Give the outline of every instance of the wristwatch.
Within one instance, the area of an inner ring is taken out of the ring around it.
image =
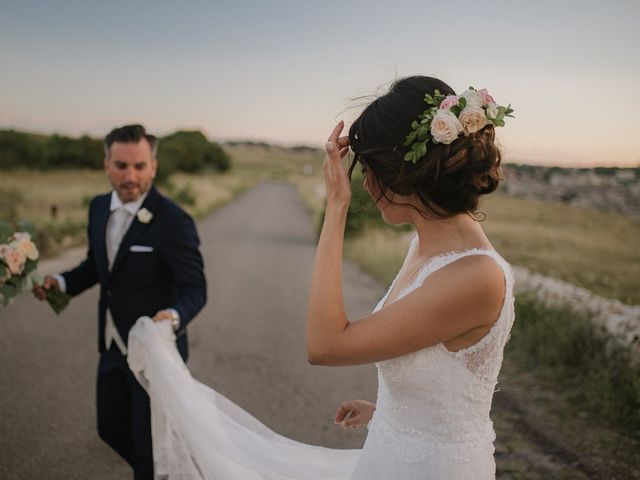
[[[174,331],[175,332],[179,331],[180,325],[180,317],[178,313],[175,309],[171,308],[166,309],[169,313],[171,317],[171,324]]]

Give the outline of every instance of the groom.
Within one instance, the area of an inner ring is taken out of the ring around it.
[[[44,299],[44,289],[57,288],[75,296],[100,282],[98,345],[100,356],[97,378],[97,421],[99,436],[133,467],[136,480],[153,480],[153,465],[149,398],[128,367],[126,356],[129,330],[140,316],[153,316],[154,321],[171,321],[177,338],[177,347],[183,359],[187,359],[187,344],[186,325],[200,310],[206,302],[206,287],[197,231],[192,218],[177,205],[160,194],[152,184],[158,166],[155,156],[157,140],[140,125],[129,125],[112,130],[105,138],[105,170],[114,190],[110,193],[93,198],[89,208],[88,249],[87,258],[75,268],[60,275],[47,276],[42,287],[34,288],[37,298]]]

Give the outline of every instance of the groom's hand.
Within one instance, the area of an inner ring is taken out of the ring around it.
[[[155,322],[169,320],[175,333],[180,329],[180,318],[178,312],[171,308],[161,310],[157,312],[153,319]]]
[[[32,291],[33,291],[34,295],[38,300],[43,301],[46,299],[46,290],[55,289],[59,290],[60,286],[58,280],[54,277],[50,275],[46,275],[44,279],[42,286],[38,285],[34,283]]]
[[[172,313],[168,310],[161,310],[157,312],[153,318],[154,321],[156,322],[160,321],[167,320],[171,321],[173,318]]]

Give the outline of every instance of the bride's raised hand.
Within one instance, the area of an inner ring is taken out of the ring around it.
[[[342,426],[344,428],[354,428],[367,425],[371,419],[375,410],[376,406],[374,403],[362,400],[350,400],[342,403],[336,413],[335,419],[335,423]]]
[[[349,140],[348,136],[339,136],[344,127],[344,122],[340,121],[332,131],[325,145],[326,153],[323,165],[324,178],[327,196],[327,206],[332,205],[340,207],[348,207],[351,199],[351,190],[350,181],[342,161],[349,149]]]

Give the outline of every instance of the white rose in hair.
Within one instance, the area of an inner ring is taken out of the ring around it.
[[[465,98],[467,107],[473,106],[478,107],[482,107],[484,104],[484,99],[480,93],[472,89],[468,89],[460,96]]]
[[[466,106],[459,115],[459,120],[464,130],[465,134],[468,134],[476,132],[488,124],[488,122],[484,110],[478,106]]]
[[[493,119],[497,118],[499,112],[498,110],[498,106],[494,103],[489,103],[486,108],[486,115],[489,119]]]
[[[433,118],[431,124],[430,132],[432,136],[437,142],[445,144],[450,144],[458,137],[459,133],[463,130],[463,126],[456,116],[451,111],[442,109],[437,111],[436,115]]]

